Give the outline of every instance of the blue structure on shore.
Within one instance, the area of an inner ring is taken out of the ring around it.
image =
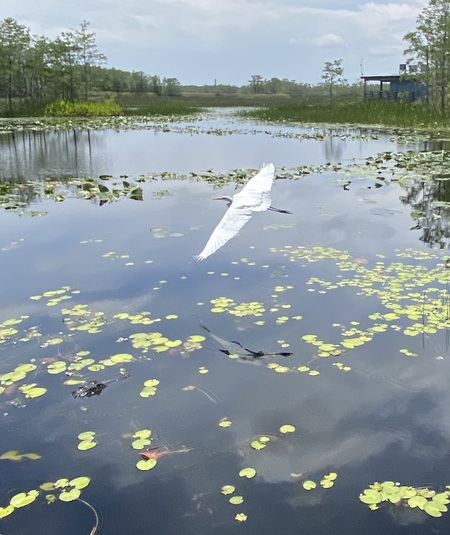
[[[364,83],[364,100],[378,100],[383,99],[394,100],[415,101],[425,99],[427,95],[428,89],[427,85],[412,78],[406,78],[399,75],[385,75],[381,76],[360,76]],[[372,89],[374,85],[368,85],[368,82],[379,82],[378,89]],[[388,85],[387,90],[383,84]]]

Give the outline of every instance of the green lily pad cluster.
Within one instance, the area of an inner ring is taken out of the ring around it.
[[[325,342],[319,339],[318,339],[317,335],[311,334],[302,335],[302,339],[307,343],[318,347],[318,351],[317,355],[320,357],[339,356],[342,352],[342,350],[338,345]]]
[[[157,386],[159,385],[160,381],[156,379],[149,379],[144,382],[144,386],[140,393],[140,397],[147,398],[155,395],[157,390]]]
[[[134,355],[132,355],[128,353],[120,353],[112,355],[106,359],[102,359],[99,361],[99,365],[110,367],[118,365],[118,364],[129,363],[135,360],[133,356]]]
[[[6,320],[0,324],[0,344],[6,342],[19,332],[18,331],[15,326],[23,322],[23,320],[28,318],[30,316],[23,316],[19,318],[13,318]]]
[[[115,319],[126,320],[133,324],[138,324],[149,325],[161,321],[161,318],[150,318],[151,312],[146,311],[142,311],[135,314],[130,314],[126,312],[122,312],[114,315],[113,318]]]
[[[219,313],[226,312],[235,316],[241,317],[246,316],[262,316],[265,311],[263,304],[255,301],[251,302],[243,302],[239,304],[235,303],[233,299],[225,297],[219,297],[210,301],[213,305],[211,312]]]
[[[40,397],[46,393],[47,389],[43,387],[38,386],[35,382],[30,384],[24,384],[19,387],[19,390],[24,394],[26,398],[35,398]]]
[[[182,237],[185,235],[183,233],[179,232],[174,232],[170,230],[167,226],[161,225],[154,225],[151,230],[152,230],[152,234],[153,238],[159,239],[163,238],[172,237],[177,238]]]
[[[141,349],[144,354],[150,349],[158,353],[164,352],[176,348],[180,348],[181,352],[190,352],[202,348],[202,343],[206,338],[202,335],[191,335],[184,341],[177,339],[172,340],[166,337],[161,332],[154,332],[146,333],[142,332],[140,333],[134,333],[129,337],[134,348]],[[170,315],[165,319],[175,319],[176,315]]]
[[[281,365],[278,363],[274,362],[270,362],[267,364],[267,368],[276,372],[277,373],[287,373],[292,371],[292,369],[290,367]]]
[[[25,453],[21,454],[16,450],[10,450],[0,455],[0,459],[5,460],[18,461],[22,461],[26,459],[33,460],[38,460],[42,458],[43,457],[39,454],[35,453]]]
[[[450,328],[450,322],[447,308],[448,298],[448,285],[450,281],[450,270],[446,269],[439,256],[433,253],[417,251],[410,249],[403,252],[397,251],[397,256],[403,256],[408,259],[422,261],[422,264],[399,262],[386,263],[380,260],[370,267],[354,260],[349,260],[350,256],[345,251],[341,253],[335,249],[299,247],[295,248],[288,246],[281,250],[293,261],[304,260],[315,262],[335,257],[337,268],[343,273],[351,273],[351,276],[338,275],[336,279],[328,281],[314,277],[309,279],[308,284],[321,288],[323,292],[345,287],[357,288],[359,295],[369,297],[376,296],[387,311],[384,313],[377,311],[368,316],[375,323],[365,331],[353,327],[342,332],[344,338],[339,345],[350,350],[370,341],[376,333],[386,332],[387,329],[400,330],[407,336],[416,336],[423,333],[433,334],[440,330]],[[326,344],[321,348],[317,335],[307,335],[306,342],[318,345],[321,356],[334,356],[334,352],[338,350],[335,345]],[[429,267],[423,263],[426,259],[434,263]],[[409,321],[405,326],[405,319]]]
[[[447,490],[439,493],[427,487],[415,487],[403,485],[390,481],[385,481],[381,483],[376,482],[371,485],[360,494],[359,499],[373,510],[377,509],[386,502],[394,505],[420,509],[429,515],[435,517],[441,517],[443,513],[448,511],[447,505],[450,503],[450,486],[446,486]]]
[[[34,489],[27,492],[22,492],[15,495],[10,499],[9,505],[4,507],[0,507],[0,519],[10,515],[15,509],[19,508],[24,507],[34,502],[39,495],[39,491]]]
[[[133,441],[131,445],[133,449],[140,450],[151,444],[151,438],[150,438],[152,433],[150,429],[143,429],[137,431],[132,435]]]
[[[40,489],[46,492],[53,492],[53,494],[46,494],[47,503],[52,503],[58,498],[62,501],[66,502],[75,500],[80,498],[81,490],[87,487],[90,482],[90,477],[82,476],[70,480],[66,479],[60,479],[55,482],[46,482],[40,485]],[[24,507],[34,502],[40,496],[40,490],[33,489],[27,492],[21,492],[15,495],[10,499],[9,504],[3,507],[0,506],[0,519],[10,515],[17,509]],[[58,492],[57,498],[54,492]]]
[[[320,486],[325,489],[333,487],[336,479],[337,479],[337,473],[331,472],[332,473],[325,474],[320,481]],[[305,490],[312,490],[317,487],[317,483],[312,480],[306,480],[301,484]]]
[[[122,198],[126,198],[139,201],[143,201],[143,190],[137,183],[126,180],[118,181],[111,181],[108,187],[105,183],[93,178],[81,179],[76,178],[69,181],[69,185],[76,187],[76,197],[91,200],[95,199],[101,204],[117,201]],[[109,176],[103,176],[104,180],[113,178]]]
[[[0,388],[4,388],[5,386],[9,386],[26,378],[27,374],[37,369],[36,364],[30,362],[18,365],[10,372],[5,373],[0,375],[0,385],[2,385]]]
[[[232,495],[228,500],[229,503],[233,505],[241,505],[244,501],[244,497],[241,495]],[[232,485],[223,485],[221,489],[221,493],[225,496],[229,496],[235,492],[236,488]],[[239,522],[243,522],[247,520],[248,516],[244,513],[241,512],[236,514],[234,518]]]
[[[77,437],[80,441],[77,447],[79,451],[85,451],[89,450],[93,448],[97,445],[97,441],[96,443],[95,438],[96,433],[93,431],[87,431],[80,433]]]
[[[260,436],[256,439],[251,441],[250,446],[254,449],[258,451],[264,449],[270,441],[270,437],[263,435],[261,436]]]
[[[149,333],[137,333],[130,335],[133,347],[137,349],[141,349],[145,352],[150,348],[158,353],[166,351],[172,348],[178,347],[182,345],[184,341],[178,339],[172,340],[164,336],[159,332],[153,332]]]
[[[82,476],[69,480],[66,478],[61,478],[54,482],[46,482],[39,486],[41,489],[47,492],[53,492],[53,494],[47,494],[46,497],[48,503],[52,503],[57,498],[65,503],[79,499],[81,495],[81,491],[88,486],[91,481],[89,477]],[[55,496],[54,492],[59,492],[57,496]]]
[[[106,365],[98,363],[92,358],[85,358],[91,353],[88,351],[78,351],[71,363],[63,360],[58,360],[48,363],[47,368],[47,372],[52,375],[55,375],[63,373],[72,376],[86,368],[90,371],[99,371],[104,369]],[[81,381],[73,379],[66,383],[69,384],[77,384]]]
[[[60,311],[66,317],[64,320],[65,324],[69,330],[84,331],[92,334],[101,332],[101,329],[106,323],[105,313],[101,311],[97,312],[94,312],[88,309],[86,304],[76,304],[72,309],[64,308]]]
[[[338,249],[330,247],[314,246],[309,247],[305,245],[302,245],[295,247],[291,245],[287,245],[282,248],[270,248],[269,251],[276,253],[280,253],[287,257],[292,261],[306,261],[312,263],[327,260],[347,260],[351,258],[349,253],[346,251],[342,251]]]
[[[202,335],[194,334],[196,335],[190,335],[187,339],[183,344],[183,352],[187,352],[188,353],[202,348],[202,343],[207,339]]]
[[[30,296],[30,300],[36,300],[47,299],[47,306],[55,306],[61,302],[70,299],[75,295],[81,292],[78,290],[74,290],[69,286],[64,286],[59,289],[46,291],[43,294]]]

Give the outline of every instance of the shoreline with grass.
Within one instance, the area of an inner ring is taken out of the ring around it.
[[[331,125],[350,126],[367,129],[374,128],[381,129],[385,128],[412,129],[423,131],[436,130],[450,130],[450,115],[428,108],[424,103],[411,103],[396,101],[311,101],[291,98],[284,95],[274,95],[270,98],[256,95],[252,98],[237,99],[227,96],[198,96],[158,97],[142,94],[137,98],[133,95],[121,95],[117,98],[85,102],[76,102],[56,101],[42,108],[39,113],[14,117],[2,117],[2,122],[9,120],[27,125],[31,118],[55,124],[65,120],[78,122],[81,126],[83,120],[109,118],[112,122],[114,118],[167,120],[176,121],[197,114],[208,108],[236,108],[236,116],[256,119],[272,123],[324,124]]]

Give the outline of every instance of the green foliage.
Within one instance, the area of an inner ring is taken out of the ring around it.
[[[121,107],[115,101],[111,100],[100,102],[69,102],[62,100],[58,100],[46,106],[44,113],[47,116],[62,117],[87,117],[110,116],[120,115],[122,111]]]
[[[333,89],[336,84],[343,84],[347,82],[343,77],[344,71],[342,65],[342,58],[333,62],[326,61],[323,71],[322,78],[324,80],[324,84],[328,87],[330,98],[332,101],[334,97],[334,93]]]
[[[449,498],[450,492],[447,487],[446,491],[439,493],[427,487],[416,487],[401,485],[392,481],[385,481],[382,483],[376,482],[369,486],[359,497],[362,502],[369,506],[370,509],[375,510],[385,503],[395,504],[393,505],[420,509],[429,515],[435,517],[439,517],[448,510],[447,505],[450,501]]]
[[[313,104],[291,101],[285,103],[244,112],[243,115],[270,121],[288,121],[306,123],[319,122],[331,124],[336,123],[367,125],[391,125],[401,127],[412,126],[416,127],[448,124],[449,118],[439,112],[430,110],[420,103],[390,102],[381,101],[347,102],[320,104]]]

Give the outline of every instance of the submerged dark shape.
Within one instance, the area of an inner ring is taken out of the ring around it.
[[[239,341],[229,341],[215,335],[200,319],[201,327],[208,332],[211,337],[220,345],[219,351],[227,355],[238,355],[239,359],[251,361],[266,357],[281,356],[286,357],[290,356],[294,353],[288,352],[266,352],[261,350],[257,351],[254,351],[245,347]]]
[[[100,395],[103,390],[107,387],[107,384],[99,382],[94,380],[89,382],[82,385],[72,392],[72,396],[76,398],[93,397],[91,396]]]
[[[121,374],[119,378],[110,380],[104,382],[100,382],[95,380],[87,382],[76,389],[71,395],[76,398],[82,398],[95,396],[100,395],[105,388],[110,384],[129,377],[131,376],[128,374]]]

